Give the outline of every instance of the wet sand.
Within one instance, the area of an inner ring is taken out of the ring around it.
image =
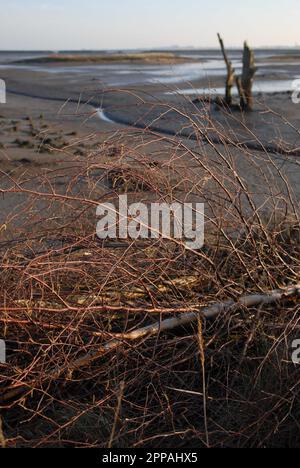
[[[0,105],[0,162],[2,172],[16,175],[25,171],[33,175],[64,167],[75,160],[84,163],[87,154],[120,130],[150,128],[157,135],[168,135],[173,138],[184,139],[191,148],[200,147],[210,161],[212,171],[215,164],[217,151],[229,151],[224,146],[224,137],[220,142],[219,132],[227,137],[226,145],[229,144],[231,157],[253,193],[257,193],[257,197],[267,197],[265,184],[255,165],[269,167],[270,179],[277,177],[273,163],[278,164],[300,200],[300,162],[299,158],[300,144],[299,132],[300,124],[300,105],[293,104],[290,92],[257,95],[256,110],[252,113],[228,112],[201,97],[198,102],[193,102],[197,95],[185,96],[176,92],[187,87],[196,89],[207,85],[207,80],[202,78],[189,83],[184,82],[176,84],[152,83],[127,86],[126,74],[119,76],[120,81],[124,75],[124,89],[120,86],[107,87],[104,80],[91,73],[71,73],[63,67],[60,72],[50,73],[39,68],[33,69],[20,68],[1,68],[1,76],[7,83],[7,105]],[[2,199],[2,223],[11,206],[9,200]],[[250,149],[255,164],[244,157],[245,147]],[[143,151],[151,157],[154,145],[146,145]],[[223,77],[214,77],[213,86],[223,85]],[[108,82],[113,69],[109,67],[103,71]],[[214,149],[206,142],[207,137],[214,142]],[[101,119],[97,110],[103,110]],[[208,122],[212,123],[211,128],[207,128]],[[145,134],[141,133],[140,138],[145,138]]]

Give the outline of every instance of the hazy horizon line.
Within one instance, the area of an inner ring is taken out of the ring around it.
[[[58,48],[35,49],[27,48],[29,49],[0,49],[0,53],[7,52],[113,52],[120,51],[124,52],[129,51],[201,51],[201,50],[205,51],[209,50],[216,51],[220,51],[220,48],[216,46],[207,47],[199,46],[164,46],[160,47],[147,47],[125,48],[97,48],[67,49],[63,48],[57,49]],[[253,49],[256,50],[271,49],[269,50],[279,49],[283,49],[300,50],[300,45],[289,46],[285,45],[276,45],[272,46],[263,45],[259,46],[254,46]],[[243,46],[227,46],[227,50],[241,50]]]

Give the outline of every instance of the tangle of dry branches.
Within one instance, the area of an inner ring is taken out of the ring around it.
[[[211,118],[207,101],[200,107],[187,101],[180,109],[169,108],[167,114],[170,119],[179,117],[185,134],[155,131],[158,116],[144,128],[127,128],[112,135],[102,135],[102,141],[83,155],[61,148],[61,162],[46,170],[29,167],[0,172],[0,190],[3,203],[3,214],[0,229],[1,268],[0,277],[0,338],[7,342],[7,365],[0,365],[1,444],[10,447],[160,447],[162,440],[165,447],[261,447],[299,444],[299,372],[291,357],[292,342],[299,336],[299,255],[300,251],[298,161],[290,145],[279,142],[288,152],[269,152],[267,143],[246,126],[233,127],[234,114],[225,115],[221,124]],[[99,239],[96,235],[96,208],[99,203],[116,203],[120,194],[125,193],[130,201],[146,203],[200,202],[205,204],[205,246],[198,250],[187,249],[183,239]],[[231,134],[226,126],[226,118],[231,122]],[[160,112],[167,104],[157,102]],[[156,103],[149,99],[152,113]]]

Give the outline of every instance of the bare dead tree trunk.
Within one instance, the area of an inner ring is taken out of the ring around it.
[[[218,34],[218,38],[220,43],[221,48],[225,63],[227,68],[226,89],[225,101],[228,106],[232,106],[232,87],[234,86],[235,80],[235,71],[230,60],[229,59],[226,51],[225,48],[223,40],[220,35],[221,34]]]
[[[246,110],[253,110],[253,94],[252,90],[253,86],[254,76],[258,68],[255,66],[254,51],[248,46],[247,42],[244,43],[243,60],[243,69],[241,81],[238,79],[237,83],[240,95],[240,103],[242,108]]]

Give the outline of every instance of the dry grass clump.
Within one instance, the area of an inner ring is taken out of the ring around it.
[[[160,154],[153,133],[124,132],[121,151],[113,141],[87,157],[84,162],[76,160],[65,169],[28,180],[25,172],[18,180],[1,173],[1,193],[5,200],[16,197],[18,205],[6,218],[1,231],[0,334],[8,343],[8,364],[0,366],[0,400],[4,443],[9,447],[147,447],[155,448],[242,447],[299,447],[299,369],[291,360],[291,342],[299,336],[299,297],[289,297],[275,304],[247,309],[241,305],[211,321],[204,320],[201,312],[204,307],[231,299],[237,302],[243,294],[263,293],[299,282],[300,235],[298,201],[282,171],[282,163],[272,155],[253,153],[224,144],[220,145],[197,138],[192,141],[160,136]],[[202,250],[187,250],[185,241],[171,238],[150,240],[98,239],[95,234],[97,204],[101,202],[117,203],[120,186],[113,183],[107,188],[107,177],[121,167],[134,177],[135,184],[130,190],[126,184],[121,187],[133,201],[155,202],[204,202],[206,206],[206,243]],[[199,320],[167,332],[130,341],[124,334],[191,311],[198,311]],[[241,159],[253,172],[256,185],[247,182]],[[121,343],[111,352],[105,345],[113,339]],[[96,356],[79,367],[73,364],[88,356]],[[149,156],[150,146],[155,145],[155,165]],[[140,177],[145,179],[147,190],[140,190]],[[67,181],[64,185],[56,183],[58,179]]]

